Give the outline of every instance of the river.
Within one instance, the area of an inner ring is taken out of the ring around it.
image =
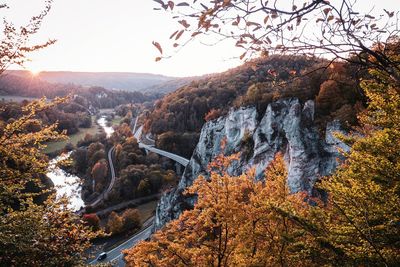
[[[74,210],[78,210],[82,207],[84,207],[84,203],[81,196],[80,178],[74,175],[68,173],[56,166],[58,162],[69,158],[72,152],[71,152],[60,155],[49,162],[49,171],[47,175],[53,182],[57,191],[57,196],[67,195],[70,200],[70,208]],[[111,126],[107,126],[107,121],[105,116],[101,116],[97,121],[97,122],[104,130],[107,136],[110,137],[114,130]]]
[[[111,136],[114,131],[113,127],[111,126],[107,126],[107,121],[105,116],[101,116],[97,121],[98,124],[102,127],[103,127],[104,130],[106,134],[107,138]]]

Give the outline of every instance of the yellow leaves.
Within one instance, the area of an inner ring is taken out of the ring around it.
[[[347,159],[339,168],[333,176],[326,180],[322,181],[320,187],[329,194],[330,209],[324,209],[326,221],[325,226],[329,233],[328,237],[334,246],[342,248],[349,257],[376,265],[384,265],[390,262],[398,262],[400,251],[398,247],[392,245],[392,236],[399,236],[399,229],[395,230],[388,222],[398,220],[400,212],[400,202],[399,193],[400,183],[398,178],[400,157],[400,137],[399,124],[400,96],[393,88],[394,84],[372,75],[371,80],[365,81],[361,85],[369,99],[368,109],[360,117],[366,132],[363,136],[351,136],[340,139],[352,141],[352,149],[347,155]]]
[[[7,181],[2,187],[11,194],[13,198],[25,198],[27,194],[22,191],[26,183],[31,182],[41,185],[38,176],[46,173],[48,165],[48,163],[41,151],[45,142],[66,138],[65,134],[60,134],[56,131],[57,125],[44,126],[42,122],[37,119],[36,113],[42,111],[52,108],[57,104],[67,101],[69,98],[56,99],[55,102],[46,103],[46,99],[31,102],[23,108],[23,115],[15,120],[5,125],[0,137],[0,154],[3,159],[7,159],[0,162],[0,168],[2,172],[0,176],[2,182]],[[0,197],[0,203],[3,197],[7,198],[7,194]],[[36,129],[31,132],[32,127]]]
[[[64,199],[53,201],[56,197],[50,196],[49,200],[42,205],[35,205],[31,199],[24,200],[24,206],[18,211],[9,210],[7,216],[3,216],[0,225],[1,232],[0,239],[0,245],[7,244],[7,250],[0,253],[1,261],[2,265],[9,266],[62,266],[66,264],[73,266],[78,266],[82,264],[83,252],[91,246],[90,240],[102,234],[101,232],[93,232],[87,227],[79,222],[79,218],[73,212],[68,209],[68,201]]]

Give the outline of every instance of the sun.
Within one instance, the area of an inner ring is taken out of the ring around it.
[[[32,68],[28,71],[30,72],[32,76],[36,76],[40,74],[41,70],[33,68]]]

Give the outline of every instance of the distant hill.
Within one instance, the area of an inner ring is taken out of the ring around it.
[[[59,71],[44,71],[39,73],[36,77],[44,81],[52,83],[73,84],[85,86],[98,86],[110,89],[114,89],[130,91],[143,91],[145,88],[147,92],[157,92],[158,89],[164,92],[168,92],[173,91],[183,84],[178,83],[177,87],[173,85],[175,80],[180,81],[186,78],[175,78],[156,74],[140,73],[116,72],[81,72]],[[9,74],[26,77],[31,77],[32,75],[29,71],[15,70],[8,71]],[[173,82],[168,85],[168,89],[163,89],[165,88],[161,85],[167,82]]]
[[[96,108],[113,108],[121,104],[150,103],[163,95],[159,93],[145,93],[138,91],[116,90],[105,89],[104,87],[96,86],[82,86],[78,84],[68,83],[59,83],[46,81],[41,78],[34,76],[27,72],[18,75],[14,75],[15,72],[7,72],[0,76],[0,100],[10,100],[19,101],[24,99],[37,98],[45,96],[50,99],[70,95],[78,96],[84,99],[80,102],[87,102],[87,107],[91,105]]]
[[[208,77],[205,75],[203,76],[197,76],[189,77],[177,78],[163,82],[163,83],[158,84],[148,87],[143,90],[144,93],[157,93],[166,94],[172,92],[173,92],[179,88],[189,84],[193,81],[196,81],[203,78]]]

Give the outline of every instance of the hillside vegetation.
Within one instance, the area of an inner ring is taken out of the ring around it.
[[[65,84],[61,83],[52,83],[31,75],[18,76],[9,73],[0,77],[0,95],[8,95],[28,97],[35,97],[40,98],[44,96],[51,99],[57,97],[62,97],[70,94],[77,95],[84,98],[86,107],[92,106],[96,108],[113,108],[118,105],[132,103],[142,103],[154,100],[161,96],[158,94],[144,94],[140,92],[132,92],[116,90],[109,90],[102,87],[84,87],[80,85],[76,85],[70,82]]]
[[[311,99],[316,101],[316,118],[321,124],[334,119],[339,119],[346,125],[353,125],[356,121],[356,112],[362,108],[363,96],[358,84],[360,74],[356,68],[344,63],[329,64],[329,62],[314,58],[287,56],[273,56],[273,57],[257,59],[220,74],[216,74],[206,78],[191,83],[166,96],[155,103],[154,109],[147,118],[145,130],[158,135],[158,146],[185,156],[189,158],[197,140],[199,132],[205,121],[213,119],[225,114],[231,107],[248,106],[253,105],[257,107],[259,114],[263,114],[269,102],[282,98],[295,97],[303,101]],[[180,147],[179,143],[172,140],[177,136],[185,136],[185,147]]]

